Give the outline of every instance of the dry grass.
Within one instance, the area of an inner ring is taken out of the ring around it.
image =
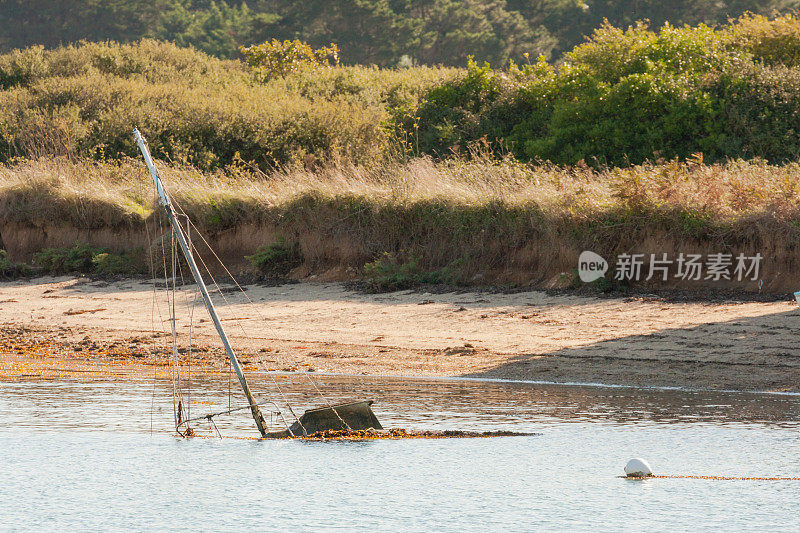
[[[408,203],[433,200],[468,206],[477,206],[500,202],[512,206],[533,204],[552,215],[563,215],[583,219],[604,211],[623,209],[679,209],[695,212],[717,221],[732,221],[755,215],[795,216],[800,206],[800,164],[776,166],[760,161],[734,161],[724,164],[705,165],[700,162],[671,162],[597,171],[584,167],[533,166],[508,160],[476,159],[435,162],[429,158],[417,158],[405,163],[385,163],[379,166],[340,166],[311,171],[300,168],[288,168],[268,174],[241,165],[210,173],[188,166],[171,166],[159,162],[162,177],[175,200],[202,219],[203,205],[212,206],[221,201],[235,199],[263,210],[285,205],[306,194],[330,198],[349,196],[363,198],[377,204]],[[109,163],[63,158],[21,160],[0,168],[0,221],[22,221],[35,224],[64,222],[89,227],[104,227],[141,222],[151,215],[155,204],[154,190],[145,166],[138,159]],[[247,222],[255,213],[241,213]]]
[[[578,252],[588,247],[609,258],[621,252],[760,252],[775,262],[764,271],[775,278],[776,288],[794,282],[796,267],[793,250],[800,246],[800,165],[772,166],[760,161],[705,165],[700,161],[663,163],[602,171],[581,167],[527,166],[511,160],[472,159],[437,162],[422,158],[388,165],[327,167],[319,170],[286,169],[267,175],[241,165],[206,174],[188,166],[161,166],[162,175],[173,198],[234,263],[279,236],[300,244],[305,260],[302,274],[349,267],[357,270],[386,251],[404,259],[415,258],[424,269],[454,268],[460,282],[561,284],[574,267]],[[155,198],[144,164],[132,159],[111,164],[62,159],[20,161],[0,169],[0,234],[12,256],[27,258],[41,239],[17,238],[12,234],[44,228],[52,240],[61,231],[78,240],[102,238],[104,246],[123,230],[129,243],[144,244],[144,224],[153,217]]]

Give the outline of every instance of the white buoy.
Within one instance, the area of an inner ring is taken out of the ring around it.
[[[627,477],[645,477],[652,476],[653,474],[652,470],[648,463],[643,459],[639,458],[635,458],[630,460],[629,460],[624,469]]]

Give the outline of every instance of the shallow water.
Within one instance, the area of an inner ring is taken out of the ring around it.
[[[725,481],[686,479],[625,480],[618,477],[629,457],[646,457],[658,474],[769,477],[800,477],[800,396],[550,385],[469,381],[338,377],[315,375],[313,384],[303,376],[276,376],[280,392],[266,375],[252,376],[252,389],[278,400],[282,394],[301,410],[330,401],[370,397],[384,426],[417,429],[509,430],[538,433],[531,437],[353,442],[260,441],[231,438],[178,439],[172,434],[172,388],[167,380],[100,378],[0,382],[0,495],[0,529],[239,530],[243,529],[448,530],[703,529],[796,530],[800,527],[800,481]],[[227,377],[197,379],[192,386],[193,416],[228,408]],[[242,413],[217,419],[218,428],[225,437],[257,435],[252,420]],[[230,405],[242,405],[234,386]],[[211,434],[210,425],[201,423],[197,432]]]

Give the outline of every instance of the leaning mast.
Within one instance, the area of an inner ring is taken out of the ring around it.
[[[267,437],[266,424],[258,406],[250,391],[248,384],[242,371],[238,360],[231,346],[226,333],[221,323],[206,286],[198,268],[172,205],[164,189],[153,162],[150,153],[140,132],[135,127],[134,136],[149,170],[159,197],[159,200],[167,215],[195,280],[203,297],[206,307],[219,335],[248,402],[253,417],[262,437]]]

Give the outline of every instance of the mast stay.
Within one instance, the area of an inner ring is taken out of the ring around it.
[[[232,348],[226,333],[222,325],[199,269],[194,259],[192,252],[182,228],[177,219],[177,215],[164,188],[154,164],[144,138],[137,128],[133,128],[134,137],[149,170],[159,197],[159,202],[164,209],[197,285],[205,303],[208,312],[219,335],[237,378],[247,399],[252,416],[262,437],[267,437],[267,430],[266,423],[258,405],[251,392],[238,360]]]

